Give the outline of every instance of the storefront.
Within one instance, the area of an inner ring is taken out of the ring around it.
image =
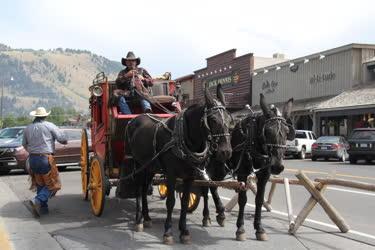
[[[286,100],[293,97],[295,101],[292,114],[296,128],[301,129],[313,130],[317,135],[348,135],[355,126],[369,126],[375,114],[375,74],[374,69],[375,45],[359,44],[350,44],[344,46],[302,57],[296,59],[255,70],[252,76],[252,105],[256,107],[259,102],[259,94],[263,93],[269,103],[273,103],[281,107]]]

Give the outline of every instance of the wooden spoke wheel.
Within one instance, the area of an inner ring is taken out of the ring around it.
[[[158,186],[158,192],[159,190],[160,199],[164,200],[167,196],[167,186],[165,184],[161,184],[159,185]]]
[[[82,130],[81,141],[80,163],[81,169],[81,175],[82,189],[82,193],[84,200],[88,200],[88,187],[90,174],[89,163],[89,155],[88,138],[87,131],[88,130],[84,129]]]
[[[194,192],[191,192],[189,198],[188,207],[187,212],[190,213],[194,212],[197,208],[199,204],[201,195]],[[180,199],[182,199],[183,192],[182,194],[182,192],[179,193]]]
[[[90,166],[90,170],[89,187],[88,185],[90,201],[93,214],[96,216],[101,216],[102,212],[103,212],[106,192],[106,186],[104,169],[103,162],[96,156],[92,158]]]

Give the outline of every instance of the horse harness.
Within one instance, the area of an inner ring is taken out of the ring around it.
[[[130,175],[121,179],[127,179],[133,177],[137,174],[142,171],[153,162],[158,159],[159,156],[171,149],[173,154],[180,159],[192,163],[193,169],[206,176],[205,168],[208,164],[210,157],[218,147],[218,142],[221,137],[230,136],[230,133],[213,134],[208,124],[207,118],[218,112],[220,113],[222,118],[224,119],[224,113],[227,109],[225,107],[215,100],[215,105],[210,108],[205,108],[203,117],[200,119],[208,133],[208,140],[205,144],[204,148],[202,152],[193,152],[186,146],[184,131],[184,125],[186,122],[184,119],[185,109],[175,117],[175,125],[173,130],[168,127],[167,123],[170,118],[164,121],[149,113],[143,114],[156,122],[156,126],[153,137],[153,143],[154,157],[144,164]],[[162,128],[172,135],[171,140],[163,146],[161,150],[157,152],[157,134],[161,128]]]
[[[233,152],[240,152],[240,158],[235,168],[236,169],[230,169],[231,175],[232,175],[238,171],[241,165],[241,164],[245,155],[250,163],[254,159],[260,160],[264,162],[263,167],[256,169],[252,166],[252,172],[254,173],[268,169],[271,157],[271,153],[273,149],[286,148],[286,145],[278,144],[264,143],[262,149],[263,153],[259,152],[256,147],[256,140],[257,120],[260,115],[254,114],[250,114],[239,122],[237,130],[239,130],[240,134],[244,139],[244,141],[233,148]],[[287,122],[286,119],[281,116],[277,116],[266,119],[261,129],[260,140],[264,142],[266,137],[265,132],[266,125],[270,123],[275,121],[277,122],[278,134],[281,133],[281,125],[285,125],[289,127],[293,126]],[[244,129],[243,125],[244,121],[246,123],[246,127]],[[247,119],[250,122],[246,122]]]

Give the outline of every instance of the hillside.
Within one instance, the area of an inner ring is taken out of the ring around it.
[[[113,79],[121,69],[122,65],[118,62],[114,62],[85,50],[64,49],[60,48],[49,50],[13,49],[6,45],[0,44],[0,85],[4,79],[4,96],[3,109],[4,115],[10,114],[21,115],[28,114],[28,112],[38,106],[44,106],[48,108],[55,107],[73,108],[81,112],[88,112],[88,99],[89,95],[88,88],[96,74],[100,72],[105,72],[109,79]]]

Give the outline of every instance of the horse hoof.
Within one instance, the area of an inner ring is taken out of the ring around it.
[[[183,244],[191,244],[191,235],[181,235],[180,238],[180,242]]]
[[[143,224],[145,228],[152,228],[152,221],[150,220],[146,221],[144,221]]]
[[[245,241],[246,239],[246,233],[236,233],[236,240],[239,241]]]
[[[256,239],[259,241],[267,241],[268,239],[268,237],[266,233],[262,232],[263,233],[256,233]]]
[[[209,227],[211,223],[211,219],[209,218],[204,218],[202,221],[203,228],[204,227]]]
[[[171,236],[168,236],[164,235],[163,238],[163,243],[167,245],[173,245],[174,243],[173,236],[169,235]]]
[[[226,226],[225,225],[225,217],[217,216],[216,219],[218,224],[222,227]]]
[[[135,227],[135,231],[138,232],[143,232],[144,226],[143,228],[143,224],[136,224]]]

